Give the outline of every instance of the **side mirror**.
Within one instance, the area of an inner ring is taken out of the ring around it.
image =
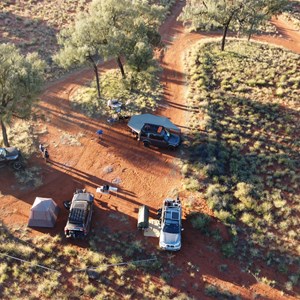
[[[63,203],[64,207],[68,210],[70,210],[71,202],[72,201],[64,201]]]

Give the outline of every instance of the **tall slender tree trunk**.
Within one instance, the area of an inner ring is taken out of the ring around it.
[[[95,63],[94,65],[94,70],[96,77],[97,91],[98,97],[100,100],[101,96],[100,85],[100,81],[98,71],[97,65]]]
[[[248,41],[250,41],[251,37],[252,37],[254,24],[253,22],[250,27],[249,33],[248,36]]]
[[[223,31],[222,42],[221,47],[221,51],[224,51],[225,47],[226,38],[229,26],[229,23],[226,23],[224,26]]]
[[[121,72],[123,79],[127,78],[126,77],[124,69],[120,56],[117,56],[117,62]]]
[[[224,51],[225,47],[226,38],[230,23],[235,13],[236,12],[232,12],[227,21],[224,25],[223,30],[222,42],[221,47],[221,51]]]
[[[2,119],[1,120],[1,125],[3,140],[4,144],[6,147],[10,147],[10,145],[8,139],[6,127]]]
[[[94,71],[96,77],[97,91],[98,97],[100,100],[101,96],[100,87],[100,83],[98,69],[97,65],[92,57],[93,56],[89,56],[89,60],[91,61]]]

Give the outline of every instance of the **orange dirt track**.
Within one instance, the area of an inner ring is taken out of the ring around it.
[[[41,230],[52,234],[62,232],[68,213],[63,207],[63,201],[70,198],[76,188],[85,188],[96,195],[96,208],[94,218],[101,225],[109,226],[114,230],[136,230],[137,208],[142,204],[147,204],[153,214],[166,197],[179,193],[183,202],[188,194],[181,191],[181,174],[177,164],[183,150],[172,152],[146,148],[133,139],[125,124],[115,124],[111,126],[104,120],[97,120],[88,118],[70,107],[69,96],[79,87],[83,85],[93,77],[93,71],[85,69],[67,76],[60,80],[49,84],[41,96],[39,107],[46,117],[46,121],[37,124],[37,131],[47,126],[47,134],[42,135],[42,142],[48,145],[51,161],[48,165],[38,156],[32,158],[28,164],[41,166],[43,185],[37,189],[21,190],[16,186],[13,174],[8,176],[2,172],[0,176],[2,194],[0,208],[0,219],[6,224],[22,225],[27,224],[30,208],[36,196],[53,198],[61,208],[61,213],[55,230]],[[210,283],[241,295],[241,299],[254,299],[254,294],[261,294],[257,299],[296,299],[266,285],[258,283],[251,274],[242,273],[236,261],[223,258],[219,251],[209,253],[206,246],[209,238],[194,230],[188,222],[184,222],[183,244],[182,250],[174,256],[174,263],[182,269],[181,279],[186,278],[187,286],[183,289],[175,278],[171,285],[197,299],[208,299],[203,292],[204,283]],[[187,33],[181,23],[176,20],[184,5],[184,1],[177,1],[171,14],[161,28],[161,33],[167,49],[159,57],[163,72],[161,78],[164,89],[164,98],[157,113],[166,116],[185,131],[188,117],[188,112],[185,102],[185,90],[186,86],[183,63],[183,54],[201,39],[220,36],[216,34]],[[272,20],[281,36],[255,36],[255,39],[282,46],[300,54],[300,34],[280,18]],[[63,145],[59,142],[64,132],[75,135],[80,133],[84,136],[80,138],[81,146],[73,146]],[[98,186],[114,181],[118,181],[118,193],[107,195],[96,194],[95,191]],[[200,266],[200,271],[194,275],[199,287],[196,291],[189,282],[189,272],[186,268],[188,262]],[[126,215],[130,221],[127,229],[107,216],[109,211],[119,212],[120,216]],[[103,129],[104,133],[103,141],[99,143],[95,133],[99,129]],[[227,264],[230,272],[222,273],[217,269],[220,264]],[[116,66],[111,62],[101,65],[102,72]],[[277,275],[269,274],[270,270],[263,270],[268,278]],[[107,166],[112,167],[112,173],[104,171]],[[207,209],[204,202],[200,204],[203,210]],[[149,239],[155,245],[159,242],[155,239]]]

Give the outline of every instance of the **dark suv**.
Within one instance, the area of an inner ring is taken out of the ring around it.
[[[22,169],[24,165],[23,164],[23,159],[21,153],[19,149],[15,147],[9,147],[7,148],[0,148],[0,164],[9,164],[13,169],[18,170]]]
[[[170,133],[167,129],[162,126],[159,125],[149,124],[146,123],[142,128],[139,136],[139,140],[142,141],[145,147],[149,147],[151,145],[158,147],[171,149],[172,150],[176,149],[180,144],[181,140],[179,135],[172,133]]]
[[[89,193],[84,190],[77,190],[74,194],[69,208],[70,210],[68,220],[64,230],[66,238],[83,238],[87,236],[89,232],[90,228],[93,210],[94,200],[94,196],[90,193]]]

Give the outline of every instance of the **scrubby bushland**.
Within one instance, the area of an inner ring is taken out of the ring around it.
[[[98,99],[97,94],[97,90],[94,82],[88,87],[83,87],[77,90],[71,97],[71,101],[73,106],[79,109],[88,116],[93,117],[110,114],[114,114],[114,110],[110,110],[107,106],[107,101],[111,99],[117,99],[125,105],[121,113],[125,115],[130,115],[144,111],[154,111],[162,94],[162,90],[157,73],[156,68],[151,68],[151,70],[139,72],[128,71],[128,75],[124,80],[117,70],[110,71],[101,76],[102,95],[102,99]]]
[[[43,0],[41,1],[0,1],[0,25],[1,29],[0,42],[5,43],[9,42],[14,44],[20,49],[23,54],[29,53],[37,51],[42,59],[48,63],[47,76],[51,78],[59,78],[65,71],[53,63],[52,56],[58,49],[58,47],[56,35],[61,29],[67,27],[74,22],[76,15],[87,11],[91,0]],[[148,1],[163,6],[169,11],[171,7],[174,3],[174,0],[163,0],[155,1]]]
[[[165,282],[180,274],[181,270],[174,265],[171,257],[165,257],[163,265],[158,250],[150,249],[144,240],[139,240],[136,233],[121,232],[115,233],[102,225],[100,229],[93,230],[85,248],[80,248],[75,245],[62,242],[62,237],[58,235],[54,236],[47,234],[30,236],[30,228],[16,227],[8,228],[0,222],[0,255],[1,259],[0,268],[0,299],[34,299],[38,298],[45,299],[68,299],[72,298],[97,299],[130,299],[135,298],[160,299],[169,299],[184,294],[175,290]],[[111,217],[117,222],[123,222],[122,227],[126,226],[128,221],[124,216],[120,219],[120,214],[111,213]],[[155,258],[156,256],[157,260],[137,264],[131,263],[123,265],[117,265],[124,262]],[[21,262],[8,257],[7,255],[22,259],[28,262]],[[94,280],[88,277],[96,276]],[[40,265],[49,269],[41,268]],[[189,299],[185,297],[180,299]]]
[[[183,172],[186,181],[199,181],[199,191],[205,195],[209,208],[214,211],[214,215],[230,228],[234,237],[232,247],[242,261],[252,256],[256,258],[266,258],[263,254],[267,250],[270,264],[278,259],[286,264],[298,261],[294,254],[300,255],[298,230],[300,223],[298,218],[300,210],[299,184],[300,158],[299,94],[300,82],[298,63],[300,58],[297,54],[262,44],[245,42],[233,40],[229,42],[227,52],[220,52],[216,43],[199,44],[186,58],[189,81],[189,104],[193,109],[190,120],[189,158],[182,163],[189,172]],[[249,251],[256,246],[264,251]],[[285,255],[276,256],[280,252]],[[224,251],[228,254],[228,247]]]
[[[300,2],[298,1],[289,1],[289,3],[288,5],[282,14],[284,18],[290,22],[299,30],[300,30]]]

